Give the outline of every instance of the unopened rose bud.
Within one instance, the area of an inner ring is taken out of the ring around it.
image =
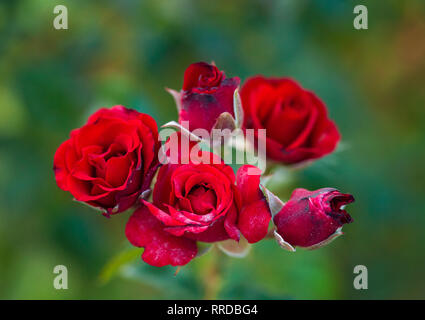
[[[345,205],[354,201],[354,197],[349,194],[344,194],[333,188],[325,188],[314,191],[298,188],[292,194],[290,199],[278,213],[273,218],[276,229],[275,235],[280,243],[284,242],[295,248],[295,246],[316,248],[326,244],[337,236],[341,234],[340,229],[344,224],[352,222],[350,215],[343,209]]]
[[[239,77],[226,78],[225,74],[214,65],[203,62],[199,62],[190,65],[186,70],[184,74],[184,81],[182,89],[180,92],[168,90],[174,97],[179,110],[179,122],[189,122],[189,130],[192,131],[196,129],[203,129],[210,131],[219,119],[220,115],[224,114],[235,117],[234,110],[234,93],[239,85],[240,81]]]

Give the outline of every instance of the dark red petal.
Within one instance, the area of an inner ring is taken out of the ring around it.
[[[97,111],[88,118],[87,124],[94,123],[95,123],[100,119],[108,119],[106,118],[113,119],[122,119],[128,121],[126,120],[137,119],[142,114],[137,111],[132,109],[125,108],[125,107],[121,105],[117,105],[107,109],[109,108],[102,108]]]
[[[271,219],[271,215],[269,207],[265,200],[260,200],[243,207],[239,215],[238,222],[238,226],[243,236],[247,239],[249,243],[253,243],[257,242],[261,240],[267,235],[269,223]]]
[[[198,214],[203,215],[212,211],[216,207],[217,203],[217,197],[214,191],[210,189],[206,189],[203,187],[199,187],[192,191],[191,191],[187,197],[191,204],[191,207],[194,212]]]
[[[294,140],[288,145],[284,145],[286,150],[293,150],[304,146],[309,145],[309,140],[315,127],[317,124],[317,120],[318,116],[316,108],[311,108],[305,108],[308,109],[308,114],[303,125],[299,125],[298,132],[294,127],[293,132],[297,133]],[[291,121],[287,118],[285,123],[290,123]]]
[[[260,182],[261,170],[255,166],[249,165],[244,165],[238,169],[237,174],[237,186],[239,190],[240,194],[242,198],[242,205],[256,201],[264,198],[264,197],[259,187]]]
[[[162,166],[159,170],[156,182],[154,187],[153,194],[153,203],[158,207],[164,210],[166,209],[165,204],[171,204],[170,200],[172,193],[172,186],[170,181],[170,177],[178,166],[178,165],[167,164]]]
[[[160,150],[156,148],[158,137],[147,127],[142,124],[139,128],[140,142],[142,146],[141,150],[142,154],[141,160],[143,161],[144,173],[146,173],[152,165],[158,162],[158,150]],[[138,165],[140,166],[143,164],[139,161]]]
[[[200,226],[205,225],[202,220],[197,218],[204,217],[206,216],[204,215],[200,215],[192,214],[192,213],[181,210],[181,211],[176,209],[171,206],[167,205],[170,216],[182,225],[191,225]],[[192,218],[195,217],[195,219]]]
[[[244,128],[264,128],[262,123],[274,107],[275,106],[276,88],[288,79],[280,79],[266,78],[262,76],[255,76],[246,80],[241,89],[240,95],[241,95],[242,104],[244,111]]]
[[[299,201],[304,198],[310,197],[318,194],[319,190],[321,190],[321,189],[313,191],[310,191],[306,189],[302,188],[298,188],[294,189],[290,197],[290,200],[295,201]]]
[[[167,265],[178,266],[184,265],[191,261],[197,254],[196,241],[181,237],[176,237],[164,231],[163,226],[155,217],[150,214],[149,210],[145,207],[141,207],[133,213],[128,222],[125,231],[127,239],[136,247],[144,247],[145,249],[142,255],[142,259],[147,263],[153,266],[160,267]]]
[[[225,218],[223,217],[210,224],[209,227],[204,232],[196,234],[186,234],[186,237],[194,240],[211,243],[214,242],[221,241],[229,239],[229,235],[224,226],[224,224]]]
[[[56,181],[59,188],[66,191],[68,190],[67,182],[67,178],[69,174],[69,170],[67,169],[66,160],[66,154],[69,148],[71,143],[70,140],[67,140],[61,144],[57,150],[54,156],[53,167]]]
[[[99,193],[99,194],[103,194],[103,197],[100,198],[92,201],[90,201],[90,203],[107,211],[110,211],[110,215],[111,214],[116,211],[112,209],[116,206],[115,196],[115,192],[109,192],[105,193],[104,191]],[[94,185],[92,189],[92,194],[96,193],[97,190],[98,192],[98,186]]]
[[[107,192],[96,194],[92,194],[92,183],[78,179],[70,175],[69,175],[67,179],[67,183],[69,190],[70,193],[74,196],[76,200],[85,202],[86,201],[91,201],[99,199],[106,196],[109,193]]]
[[[218,81],[214,81],[213,85],[217,86],[221,80],[220,71],[213,65],[209,64],[205,62],[197,62],[199,63],[194,63],[189,66],[185,71],[184,76],[184,80],[182,90],[189,90],[201,86],[201,82],[202,78],[214,78]]]
[[[124,155],[126,156],[114,157],[110,158],[106,163],[106,172],[105,179],[111,186],[118,187],[122,186],[126,182],[128,177],[130,173],[130,169],[133,163],[129,155]]]
[[[84,148],[84,147],[89,146],[97,145],[103,147],[106,151],[110,145],[114,143],[118,136],[122,135],[126,135],[133,138],[133,141],[130,143],[134,146],[136,143],[135,138],[138,142],[137,129],[135,126],[129,126],[128,123],[123,120],[119,119],[99,119],[97,123],[88,124],[79,129],[78,134],[75,135],[75,146],[78,152]]]
[[[230,208],[226,215],[226,217],[224,223],[224,227],[230,238],[236,241],[239,241],[240,237],[240,233],[238,228],[236,224],[236,222],[238,215],[238,209],[234,203]]]
[[[171,234],[179,237],[183,236],[187,237],[188,234],[198,234],[203,232],[207,230],[209,226],[203,226],[185,225],[187,226],[175,227],[170,227],[164,228],[164,232],[165,231]]]
[[[131,194],[127,195],[120,194],[120,192],[116,192],[115,195],[115,201],[117,208],[116,207],[116,212],[110,212],[110,214],[114,214],[117,213],[122,212],[130,208],[137,200],[139,198],[140,192],[135,192]]]
[[[183,222],[181,222],[176,219],[174,219],[171,215],[152,204],[144,200],[142,200],[143,203],[147,209],[156,219],[164,224],[164,226],[183,226],[186,224]]]
[[[353,202],[354,202],[354,197],[350,194],[343,194],[336,190],[331,192],[325,196],[323,201],[330,205],[330,211],[326,210],[325,211],[328,215],[335,219],[342,225],[347,223],[351,223],[353,220],[349,214],[343,209],[341,207]]]
[[[239,86],[239,78],[233,78],[225,79],[214,93],[201,93],[189,91],[182,96],[182,108],[179,115],[179,122],[185,121],[189,121],[189,130],[192,131],[198,128],[202,128],[210,131],[221,113],[227,112],[234,116],[233,105],[233,97],[235,89]]]
[[[339,141],[341,137],[339,132],[334,122],[330,120],[325,120],[321,125],[317,127],[313,133],[312,138],[311,136],[313,147],[308,150],[314,155],[311,157],[317,158],[321,157],[334,151],[337,146]]]

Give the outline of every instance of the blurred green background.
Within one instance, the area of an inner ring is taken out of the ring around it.
[[[51,0],[1,0],[0,9],[0,299],[146,299],[169,298],[312,299],[425,299],[425,205],[425,126],[425,2],[421,0],[339,1],[275,0],[192,1],[186,0],[119,1]],[[294,254],[283,251],[272,241],[264,241],[253,246],[251,254],[246,259],[232,259],[216,251],[194,261],[173,277],[175,268],[152,269],[137,258],[125,239],[124,230],[128,212],[107,219],[92,210],[72,201],[72,196],[56,187],[52,167],[53,155],[59,144],[67,138],[70,130],[83,124],[90,113],[100,107],[120,104],[151,114],[161,124],[178,118],[173,100],[163,87],[181,89],[183,72],[191,62],[212,60],[230,76],[240,76],[242,80],[256,74],[294,77],[305,87],[316,92],[326,103],[343,136],[343,142],[337,152],[296,173],[294,179],[283,186],[283,171],[272,187],[284,198],[296,186],[313,189],[330,186],[355,195],[357,201],[347,208],[356,222],[344,227],[345,235],[327,247],[314,251],[299,250]],[[356,4],[366,4],[369,12],[369,30],[355,30],[353,9]],[[69,290],[54,290],[53,267],[60,264],[68,266]],[[369,290],[353,289],[354,266],[366,265],[369,272]],[[53,9],[58,3],[68,7],[69,30],[55,30]]]

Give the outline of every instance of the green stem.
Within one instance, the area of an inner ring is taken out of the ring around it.
[[[209,300],[217,299],[220,290],[222,285],[222,277],[220,272],[219,261],[221,255],[218,249],[214,246],[209,254],[208,253],[209,258],[209,262],[206,268],[204,268],[203,277],[205,290],[204,295],[204,299]]]

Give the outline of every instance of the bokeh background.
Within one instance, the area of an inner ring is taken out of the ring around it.
[[[155,299],[159,298],[322,299],[425,299],[425,169],[425,41],[425,2],[421,0],[342,1],[338,0],[238,0],[228,1],[150,0],[91,1],[79,0],[1,0],[0,5],[0,299]],[[67,139],[70,130],[83,124],[89,114],[100,107],[120,104],[151,114],[161,124],[178,118],[173,100],[163,87],[181,88],[183,71],[191,62],[212,60],[230,76],[240,76],[242,80],[256,74],[294,77],[305,87],[316,92],[326,103],[343,136],[343,142],[337,152],[294,174],[289,182],[283,169],[271,188],[284,198],[296,186],[314,189],[331,186],[355,195],[357,201],[348,208],[356,222],[345,227],[345,235],[327,247],[314,251],[299,250],[294,254],[282,251],[274,241],[264,241],[253,246],[251,254],[245,259],[230,258],[215,250],[185,267],[174,277],[175,268],[151,268],[136,258],[142,250],[129,247],[123,231],[129,212],[107,219],[92,210],[72,201],[72,196],[56,187],[52,167],[53,154],[61,142]],[[356,4],[366,4],[369,12],[369,30],[355,30],[353,9]],[[353,288],[354,266],[362,264],[369,269],[369,289],[357,291]],[[68,7],[69,30],[55,30],[53,9],[58,3]],[[69,290],[55,290],[53,268],[60,264],[68,266]]]

